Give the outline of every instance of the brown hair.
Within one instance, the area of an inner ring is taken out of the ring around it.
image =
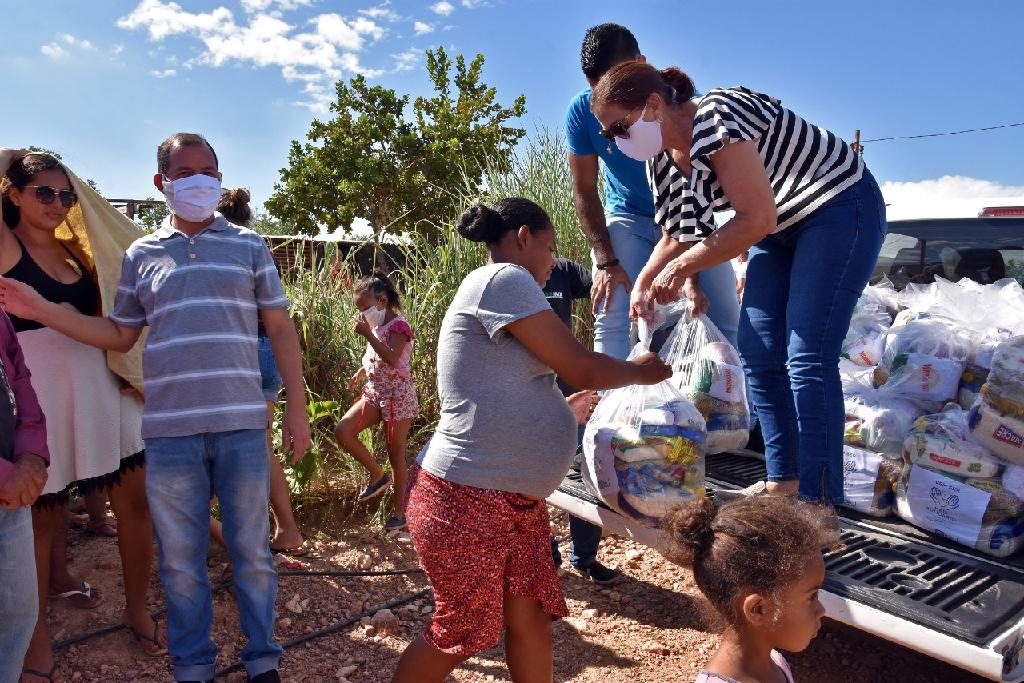
[[[740,619],[734,608],[734,599],[745,589],[773,598],[799,577],[809,555],[838,545],[838,534],[826,527],[824,520],[828,514],[821,508],[783,496],[756,496],[720,506],[709,498],[700,498],[670,511],[662,521],[662,526],[670,536],[672,545],[667,557],[678,563],[692,567],[696,583],[702,592],[732,626]]]
[[[157,167],[160,174],[166,176],[169,170],[169,164],[172,153],[177,149],[188,146],[204,146],[210,151],[214,158],[215,164],[219,166],[219,162],[216,153],[211,145],[202,135],[195,133],[178,132],[170,136],[158,146],[157,155]]]
[[[45,171],[57,169],[61,170],[70,183],[70,178],[57,157],[47,153],[30,153],[14,161],[9,168],[5,176],[0,181],[0,193],[2,193],[2,215],[4,223],[12,228],[16,228],[20,222],[20,210],[7,196],[8,190],[13,187],[20,190],[29,185],[37,174]]]
[[[649,64],[636,61],[631,61],[619,64],[609,69],[594,88],[592,94],[592,102],[602,104],[617,104],[630,108],[635,108],[643,105],[651,94],[658,93],[670,104],[686,102],[695,95],[695,88],[693,82],[688,75],[677,67],[671,67],[660,70]]]
[[[240,226],[247,227],[252,219],[252,213],[249,206],[250,194],[246,188],[224,189],[217,210],[230,222]]]
[[[357,295],[366,292],[370,293],[376,297],[384,297],[387,301],[387,307],[393,311],[397,311],[401,309],[401,298],[396,286],[386,273],[378,270],[373,272],[370,276],[363,279],[357,283],[354,291]]]

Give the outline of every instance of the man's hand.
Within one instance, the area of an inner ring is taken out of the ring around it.
[[[310,423],[303,404],[287,402],[282,423],[282,450],[286,451],[292,450],[291,464],[295,464],[303,457],[310,448],[312,443]]]
[[[32,505],[43,490],[47,479],[47,473],[45,461],[39,456],[32,454],[21,454],[14,457],[14,468],[9,479],[0,488],[0,505],[7,509],[11,510]]]
[[[584,425],[588,422],[601,398],[596,391],[583,391],[570,395],[567,399],[570,408],[577,421],[578,425]]]
[[[640,371],[640,377],[636,383],[643,385],[654,385],[671,377],[673,373],[671,367],[664,362],[656,353],[648,352],[628,361],[637,366]]]
[[[0,306],[9,314],[28,320],[39,320],[43,310],[49,302],[44,298],[31,286],[17,280],[0,277]]]
[[[686,280],[682,288],[682,295],[691,301],[692,305],[692,315],[695,316],[707,313],[709,306],[709,300],[701,288],[698,276],[692,276]]]
[[[607,313],[610,308],[613,295],[620,286],[625,287],[627,297],[632,290],[633,284],[629,276],[620,264],[602,270],[598,270],[593,282],[591,291],[592,311],[597,316],[603,302],[603,312]]]

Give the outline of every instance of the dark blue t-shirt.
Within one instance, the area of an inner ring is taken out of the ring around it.
[[[606,214],[630,214],[650,217],[654,215],[653,195],[648,182],[645,165],[624,155],[615,144],[600,136],[601,125],[589,108],[591,92],[588,88],[572,99],[566,112],[565,127],[568,150],[577,156],[596,155],[600,158],[603,166],[605,185],[604,209]]]
[[[592,283],[592,276],[590,270],[576,262],[563,258],[555,258],[555,267],[548,281],[543,288],[543,292],[550,306],[567,327],[572,330],[572,317],[575,301],[581,299],[589,299]],[[569,396],[576,391],[559,378],[558,384],[564,396]]]

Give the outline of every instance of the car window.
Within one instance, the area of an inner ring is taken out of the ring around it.
[[[911,283],[928,284],[940,277],[953,281],[968,278],[982,284],[988,284],[1007,277],[1013,277],[1024,286],[1024,219],[992,219],[979,218],[915,221],[891,221],[872,279],[873,283],[887,276],[899,290]]]

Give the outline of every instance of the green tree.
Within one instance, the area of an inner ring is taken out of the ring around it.
[[[137,211],[135,222],[148,232],[152,232],[160,227],[170,212],[167,207],[166,203],[157,201],[151,196],[146,198],[146,201],[151,203],[143,205]]]
[[[348,228],[356,217],[367,219],[376,234],[416,230],[429,235],[437,223],[451,217],[461,206],[460,190],[481,188],[485,168],[506,165],[517,142],[525,135],[525,130],[510,125],[510,120],[525,115],[525,97],[520,94],[509,108],[497,103],[497,90],[480,81],[485,58],[479,53],[469,64],[461,54],[453,61],[442,48],[426,52],[427,70],[435,92],[432,97],[417,97],[408,116],[410,97],[380,86],[370,86],[361,75],[336,85],[337,99],[329,106],[334,117],[328,121],[313,120],[305,144],[293,140],[287,165],[265,207],[275,216],[305,234]]]

